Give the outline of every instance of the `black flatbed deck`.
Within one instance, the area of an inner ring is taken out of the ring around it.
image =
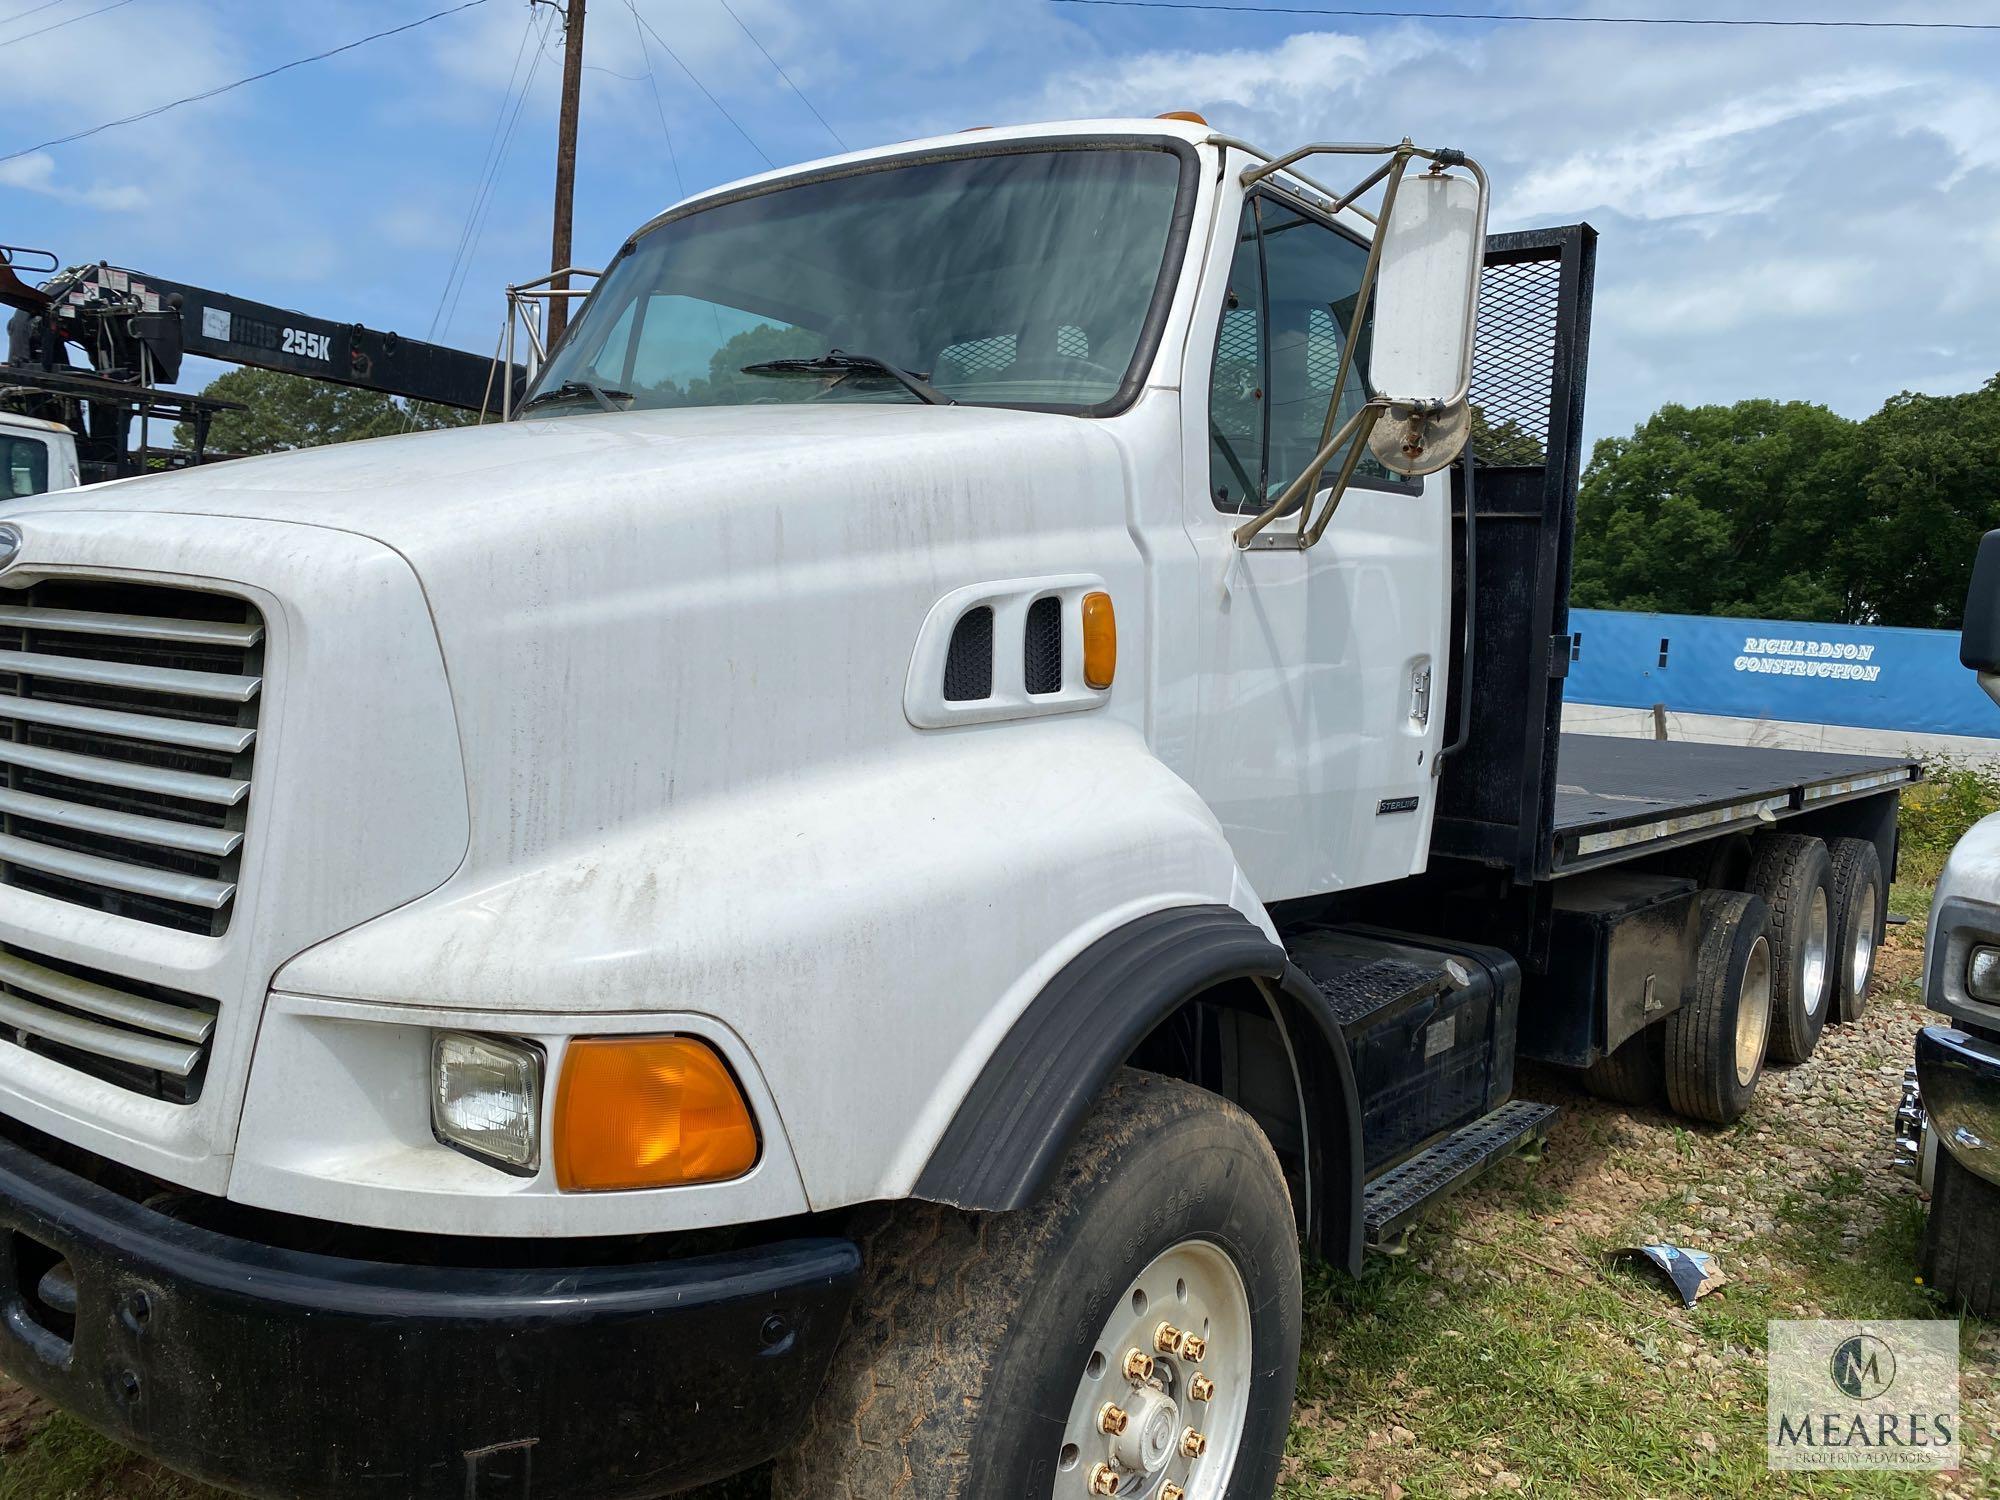
[[[1566,733],[1560,737],[1556,795],[1553,812],[1554,869],[1560,873],[1615,862],[1742,827],[1747,828],[1855,799],[1887,795],[1921,778],[1921,766],[1913,760],[1826,752]]]

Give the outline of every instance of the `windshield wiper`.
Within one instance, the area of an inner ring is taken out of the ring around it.
[[[632,393],[608,388],[587,379],[575,378],[563,382],[554,388],[540,392],[522,404],[522,411],[545,403],[587,395],[592,398],[607,412],[617,412],[624,409],[617,402],[634,400]]]
[[[783,358],[754,363],[741,367],[741,373],[753,375],[786,376],[823,376],[874,370],[889,376],[928,404],[953,405],[958,404],[930,385],[925,377],[878,357],[833,349],[824,354],[810,358]]]

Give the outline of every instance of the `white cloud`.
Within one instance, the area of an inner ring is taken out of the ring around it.
[[[1197,108],[1222,129],[1279,151],[1312,139],[1414,138],[1471,150],[1493,174],[1496,228],[1590,219],[1601,231],[1588,427],[1594,436],[1627,429],[1661,403],[1772,396],[1820,401],[1859,416],[1901,388],[1962,389],[2000,368],[2000,356],[1974,331],[2000,327],[2000,85],[1968,50],[1925,37],[1743,32],[1633,35],[1639,28],[1402,26],[1301,32],[1262,48],[1156,49],[1054,73],[1022,113]]]
[[[129,184],[120,185],[74,182],[59,174],[55,159],[46,152],[35,152],[0,164],[0,186],[8,186],[107,212],[132,212],[147,207],[150,200],[144,188]]]

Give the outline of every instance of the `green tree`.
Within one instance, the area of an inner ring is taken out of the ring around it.
[[[1857,425],[1818,405],[1753,399],[1730,406],[1664,406],[1628,437],[1599,442],[1579,491],[1572,598],[1578,606],[1714,615],[1826,620],[1856,617],[1834,544],[1853,518]]]
[[[1831,546],[1836,569],[1848,583],[1848,618],[1924,628],[1957,629],[1979,537],[2000,525],[2000,375],[1975,391],[1946,397],[1902,392],[1861,424],[1853,464],[1851,518]]]
[[[1572,597],[1578,606],[1956,629],[1978,538],[2000,524],[2000,375],[1975,391],[1945,397],[1903,392],[1859,424],[1808,404],[1747,401],[1728,407],[1664,407],[1627,438],[1600,441],[1580,486]]]
[[[405,402],[380,392],[362,390],[277,372],[245,367],[223,373],[201,391],[204,396],[242,402],[246,410],[221,413],[211,425],[207,446],[211,453],[241,456],[296,449],[406,432],[469,425],[478,414],[424,402]],[[191,424],[181,423],[174,428],[177,447],[191,448],[195,437]]]

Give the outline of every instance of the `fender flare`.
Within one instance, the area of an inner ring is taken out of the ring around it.
[[[1322,1255],[1353,1270],[1361,1263],[1362,1116],[1352,1063],[1342,1032],[1316,987],[1259,928],[1231,906],[1173,907],[1137,918],[1100,937],[1063,967],[1037,995],[999,1044],[962,1102],[911,1190],[917,1198],[983,1212],[1008,1212],[1031,1204],[1051,1178],[1086,1115],[1114,1072],[1159,1023],[1200,992],[1231,980],[1258,980],[1287,1034],[1305,1117],[1312,1224],[1301,1227]]]

